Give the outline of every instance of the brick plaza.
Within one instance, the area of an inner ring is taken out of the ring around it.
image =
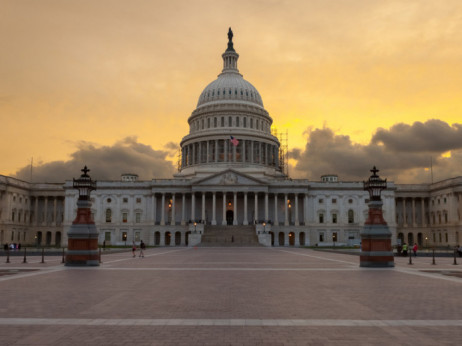
[[[415,257],[411,266],[406,258],[396,258],[395,269],[359,269],[359,256],[323,252],[300,248],[199,248],[157,248],[146,250],[144,258],[132,257],[131,252],[103,255],[101,267],[90,268],[68,268],[61,264],[61,257],[47,257],[44,265],[39,257],[30,257],[25,265],[22,257],[11,257],[11,263],[6,264],[3,257],[0,266],[0,345],[327,345],[331,344],[352,345],[435,345],[454,344],[462,338],[462,265],[453,265],[453,258],[437,258],[437,265],[432,265],[429,257]]]

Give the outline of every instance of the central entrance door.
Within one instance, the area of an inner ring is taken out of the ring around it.
[[[226,215],[227,226],[228,225],[233,225],[233,223],[234,215],[233,210],[227,210]]]

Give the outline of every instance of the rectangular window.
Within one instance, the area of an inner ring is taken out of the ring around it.
[[[319,242],[324,242],[324,233],[320,233],[319,236]]]
[[[105,232],[105,241],[106,241],[110,242],[111,240],[111,232]]]
[[[128,239],[127,232],[122,232],[122,241],[126,242],[128,240],[127,237]]]
[[[123,203],[128,203],[128,198],[123,198]]]
[[[333,242],[337,242],[337,232],[333,232],[332,237]]]
[[[337,203],[337,199],[333,198],[332,200],[332,204],[336,204]]]
[[[332,221],[335,225],[337,222],[337,214],[332,214]]]
[[[127,222],[128,217],[128,213],[122,213],[122,222],[125,223]]]
[[[135,232],[135,242],[139,242],[140,240],[140,232]]]
[[[139,204],[141,203],[141,198],[137,197],[139,198],[136,198],[136,203]]]
[[[141,221],[141,213],[136,213],[135,220],[136,223],[140,223]]]
[[[319,214],[319,223],[323,223],[324,221],[324,216],[321,212],[321,214]]]

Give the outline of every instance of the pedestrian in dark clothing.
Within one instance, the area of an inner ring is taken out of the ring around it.
[[[145,243],[141,240],[140,247],[140,252],[139,257],[143,257],[144,258]]]

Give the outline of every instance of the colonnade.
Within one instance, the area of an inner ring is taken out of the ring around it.
[[[179,221],[181,225],[191,222],[208,223],[212,225],[236,225],[240,224],[247,225],[254,223],[270,222],[276,225],[288,225],[292,224],[296,226],[307,223],[307,212],[305,207],[307,203],[308,194],[290,193],[283,193],[224,191],[220,192],[214,191],[209,192],[185,193],[161,193],[152,195],[153,223],[163,225],[169,224],[174,225]],[[181,208],[177,207],[177,201],[181,197]],[[302,205],[303,213],[299,213]],[[284,198],[282,203],[280,195]],[[178,217],[181,212],[181,218]],[[160,202],[160,206],[156,205]]]
[[[31,220],[31,224],[37,226],[47,226],[49,225],[54,226],[61,225],[63,221],[64,215],[64,198],[59,196],[36,196],[32,198],[33,210],[33,214]],[[42,200],[43,203],[39,206],[39,200]],[[50,213],[51,215],[51,221],[50,218]]]
[[[401,204],[402,224],[399,224],[403,227],[415,227],[419,226],[423,227],[427,227],[429,220],[427,219],[428,215],[429,204],[429,199],[424,197],[396,197],[397,205],[396,209],[398,212],[398,201],[401,201]],[[417,217],[417,210],[416,201],[420,199],[420,217],[418,221]],[[410,217],[408,217],[408,207],[406,201],[411,199],[411,210]],[[396,222],[399,223],[399,218]]]
[[[277,145],[258,141],[248,140],[239,140],[239,144],[235,146],[227,139],[217,139],[213,140],[201,141],[182,146],[182,157],[181,162],[182,168],[198,164],[207,163],[232,162],[241,162],[276,167],[279,165],[279,156],[278,158],[279,149]]]

